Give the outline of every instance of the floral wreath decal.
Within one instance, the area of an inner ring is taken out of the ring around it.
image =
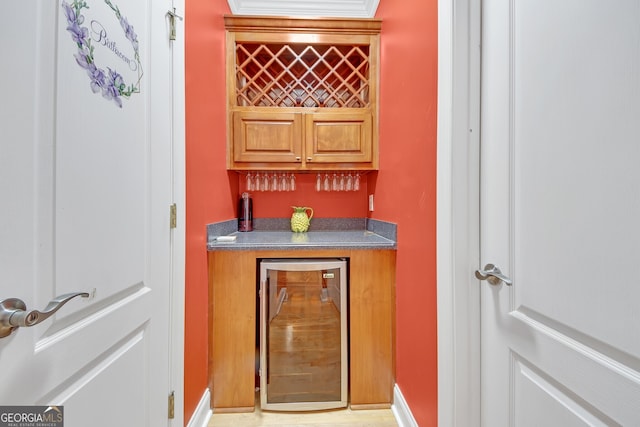
[[[78,52],[74,56],[79,66],[85,69],[90,79],[90,87],[94,93],[101,93],[106,100],[113,100],[118,107],[122,109],[122,101],[121,97],[130,98],[132,94],[140,92],[140,83],[143,73],[139,53],[139,46],[136,34],[133,27],[120,12],[118,7],[113,5],[110,0],[103,0],[113,10],[125,34],[126,38],[130,41],[135,53],[134,57],[139,77],[135,83],[127,84],[124,80],[123,76],[114,69],[106,66],[106,71],[95,63],[94,52],[94,47],[87,27],[82,25],[85,19],[81,12],[83,8],[90,9],[85,0],[75,0],[70,4],[63,0],[62,4],[68,24],[67,29],[78,48]]]

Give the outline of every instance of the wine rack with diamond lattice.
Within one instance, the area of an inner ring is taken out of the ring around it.
[[[236,93],[238,106],[348,108],[363,108],[369,106],[369,46],[348,46],[247,43],[236,43]]]
[[[380,20],[367,19],[328,19],[226,16],[225,21],[227,34],[228,134],[228,168],[236,170],[373,170],[378,168],[377,107]]]

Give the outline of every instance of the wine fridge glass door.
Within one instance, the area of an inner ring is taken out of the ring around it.
[[[308,259],[262,260],[261,270],[260,382],[261,408],[267,410],[300,411],[347,407],[347,387],[348,369],[347,346],[347,272],[345,260]]]

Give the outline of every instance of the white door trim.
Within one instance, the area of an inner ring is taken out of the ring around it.
[[[174,405],[175,417],[172,421],[172,427],[184,427],[184,358],[185,276],[185,185],[185,96],[185,44],[184,21],[177,21],[176,30],[176,40],[172,42],[173,67],[172,74],[173,85],[172,92],[173,107],[172,152],[173,200],[177,208],[177,224],[172,233],[172,268],[171,286],[170,351],[170,384],[175,396]],[[178,15],[184,17],[184,0],[173,0],[173,5]]]
[[[438,82],[437,189],[437,292],[438,346],[438,425],[444,427],[480,426],[480,300],[479,285],[473,274],[479,263],[479,171],[480,39],[481,8],[479,2],[468,0],[438,0]]]

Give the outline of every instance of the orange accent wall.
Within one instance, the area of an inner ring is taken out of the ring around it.
[[[186,63],[185,67],[186,103],[186,226],[185,305],[184,406],[184,425],[190,420],[208,384],[208,293],[206,247],[206,224],[229,219],[235,216],[235,206],[233,202],[237,188],[229,178],[225,166],[225,114],[226,102],[224,35],[223,15],[230,12],[226,0],[186,0],[185,21]]]
[[[435,231],[437,59],[437,0],[380,0],[377,17],[382,19],[380,119],[380,172],[368,174],[359,193],[316,193],[314,174],[298,175],[298,191],[289,193],[253,193],[255,217],[290,217],[292,205],[314,207],[316,217],[367,217],[367,194],[375,193],[375,210],[370,217],[398,223],[397,285],[397,382],[420,426],[437,426],[436,274],[436,235]],[[208,384],[207,313],[208,291],[206,257],[206,224],[234,218],[237,198],[244,190],[243,179],[237,174],[225,170],[225,147],[226,141],[224,29],[222,16],[230,12],[226,0],[186,0],[185,22],[186,36],[186,191],[185,389],[184,417],[186,426]]]
[[[376,16],[383,20],[381,40],[380,149],[380,168],[375,185],[375,210],[371,217],[398,223],[398,240],[396,286],[396,382],[420,426],[437,426],[437,329],[436,284],[436,165],[437,97],[437,0],[381,0]]]

